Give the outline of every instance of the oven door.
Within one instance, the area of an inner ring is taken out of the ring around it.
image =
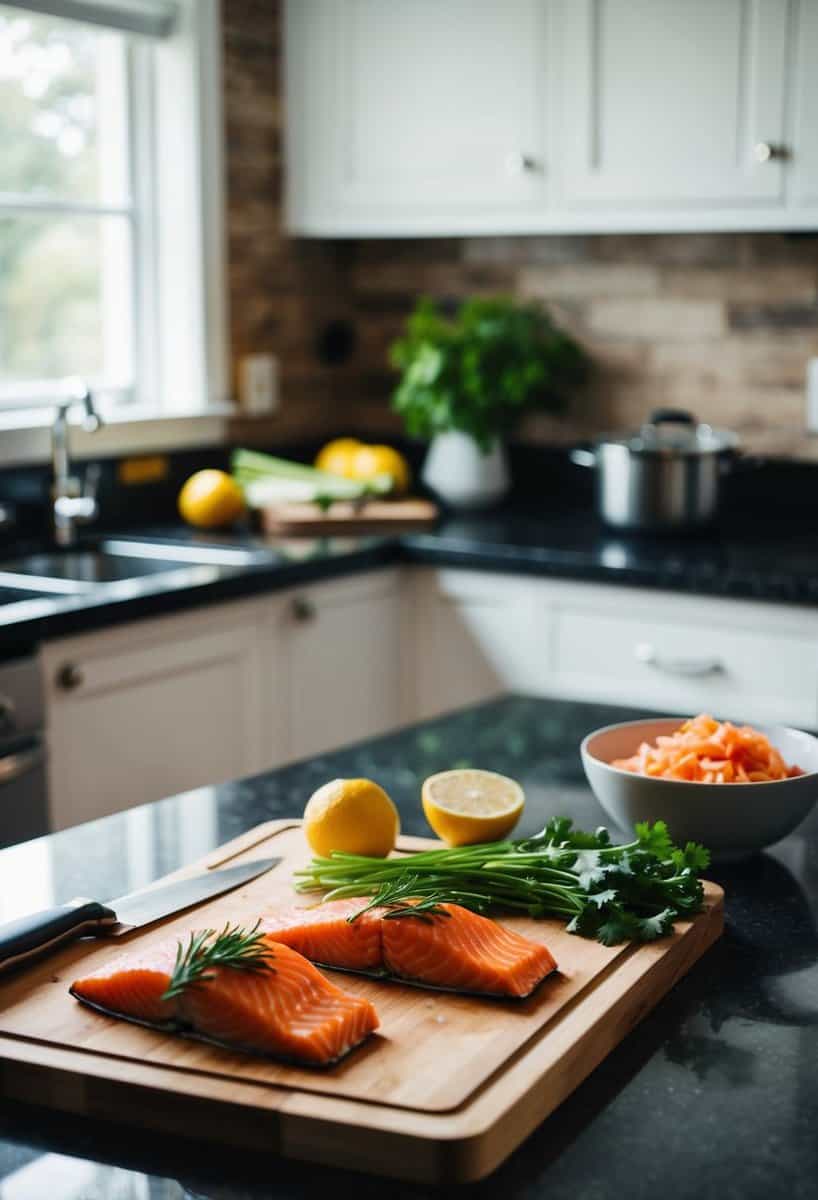
[[[0,750],[0,848],[43,835],[49,831],[47,792],[47,753],[43,739],[37,735],[4,744]]]

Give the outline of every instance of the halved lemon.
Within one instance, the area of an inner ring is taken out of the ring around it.
[[[428,822],[441,839],[451,846],[457,846],[501,840],[508,835],[517,823],[523,811],[525,799],[523,789],[514,779],[489,771],[469,768],[445,771],[428,777],[422,786],[422,804]]]

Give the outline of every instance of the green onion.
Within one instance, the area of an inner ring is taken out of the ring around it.
[[[413,907],[428,915],[441,912],[440,905],[453,902],[477,912],[518,911],[535,917],[558,916],[567,919],[569,931],[612,945],[628,940],[647,941],[671,933],[675,919],[687,919],[702,909],[703,889],[697,874],[709,864],[709,851],[693,842],[681,848],[673,845],[664,822],[637,824],[635,841],[617,846],[603,827],[590,834],[574,828],[569,818],[554,817],[538,835],[526,839],[423,852],[386,860],[338,852],[313,859],[309,867],[295,873],[299,892],[324,892],[324,901],[351,897],[372,898],[359,912],[378,906],[393,907],[388,916],[411,916]]]

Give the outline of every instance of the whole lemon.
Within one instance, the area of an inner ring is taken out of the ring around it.
[[[185,483],[179,493],[178,506],[180,514],[189,524],[202,528],[215,528],[229,525],[243,513],[245,508],[243,493],[233,478],[222,470],[206,469],[194,473]]]
[[[368,779],[362,779],[335,779],[322,786],[309,798],[304,813],[304,829],[307,840],[315,855],[326,856],[336,850],[354,854],[385,858],[394,848],[400,829],[399,814],[392,800],[378,784]]]
[[[353,471],[353,459],[361,444],[357,439],[349,438],[340,438],[327,443],[320,451],[315,460],[315,468],[347,478],[355,478]]]
[[[374,445],[360,444],[352,459],[353,478],[360,482],[366,482],[378,476],[389,476],[392,481],[392,491],[394,495],[403,495],[408,492],[411,481],[411,472],[406,460],[395,448],[385,445]]]

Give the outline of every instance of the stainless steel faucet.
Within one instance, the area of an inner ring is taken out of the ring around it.
[[[76,541],[76,525],[94,520],[98,513],[97,490],[100,471],[98,466],[92,464],[86,471],[84,485],[80,478],[71,474],[68,435],[68,414],[75,405],[81,404],[84,409],[83,428],[88,432],[95,432],[103,423],[95,408],[92,395],[87,385],[80,379],[69,381],[66,398],[58,400],[52,430],[52,461],[53,467],[52,506],[54,535],[56,544],[62,547],[72,547]]]

